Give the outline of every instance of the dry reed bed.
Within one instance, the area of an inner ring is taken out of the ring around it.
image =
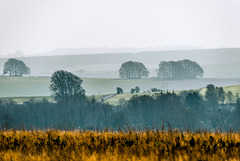
[[[61,131],[55,130],[39,131],[35,130],[29,131],[20,131],[11,130],[7,131],[0,131],[0,160],[85,160],[112,160],[110,161],[119,160],[239,160],[240,156],[240,133],[217,133],[199,132],[195,133],[174,131],[160,131],[156,130],[134,131],[129,130],[126,132],[121,131],[119,132],[106,131],[102,132],[98,131]]]

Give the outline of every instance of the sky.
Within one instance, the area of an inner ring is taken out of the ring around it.
[[[240,0],[0,0],[0,55],[5,55],[14,52],[18,50],[23,51],[25,55],[52,50],[56,48],[81,48],[104,47],[114,48],[119,47],[134,47],[143,48],[147,47],[170,46],[178,45],[182,46],[186,46],[190,45],[205,48],[232,47],[240,47]]]

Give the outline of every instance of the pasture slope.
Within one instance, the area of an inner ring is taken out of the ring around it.
[[[121,99],[130,100],[130,98],[134,95],[145,95],[149,93],[137,93],[139,94],[133,93],[135,94],[127,93],[122,93],[124,94],[120,94],[116,95],[105,101],[106,102],[112,105],[119,105],[120,102],[118,101]],[[223,88],[226,93],[229,91],[231,91],[233,94],[234,96],[237,92],[238,93],[240,94],[240,85],[237,85],[233,86],[224,86]],[[206,89],[207,88],[198,88],[200,89],[195,89],[197,90],[203,95],[205,95]],[[174,92],[177,94],[181,92],[185,90],[178,90]],[[148,94],[150,95],[154,95],[154,93],[150,93],[152,94]]]

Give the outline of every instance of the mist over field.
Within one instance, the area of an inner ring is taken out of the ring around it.
[[[157,77],[157,72],[158,66],[161,61],[175,61],[185,59],[189,59],[197,62],[203,67],[204,71],[203,78],[240,78],[240,62],[239,58],[240,48],[228,48],[226,49],[202,49],[180,50],[154,51],[150,51],[131,53],[132,52],[124,53],[108,53],[106,54],[102,53],[86,55],[87,54],[77,55],[82,50],[64,49],[59,49],[58,53],[62,55],[56,56],[43,56],[21,57],[17,59],[23,60],[31,69],[31,76],[51,76],[52,73],[57,70],[60,69],[66,70],[75,73],[81,77],[96,78],[118,78],[119,76],[118,71],[122,63],[129,60],[143,62],[150,72],[150,77]],[[2,58],[0,61],[0,74],[3,70],[3,64],[6,62],[7,58]]]

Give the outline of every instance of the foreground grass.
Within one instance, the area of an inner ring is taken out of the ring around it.
[[[141,131],[135,132],[131,131],[125,132],[113,132],[107,131],[103,132],[95,131],[58,131],[54,130],[40,131],[10,131],[0,131],[0,160],[117,160],[187,160],[240,160],[240,133],[209,133],[205,132],[193,133],[184,133],[176,131],[170,131],[166,132],[160,131]]]

